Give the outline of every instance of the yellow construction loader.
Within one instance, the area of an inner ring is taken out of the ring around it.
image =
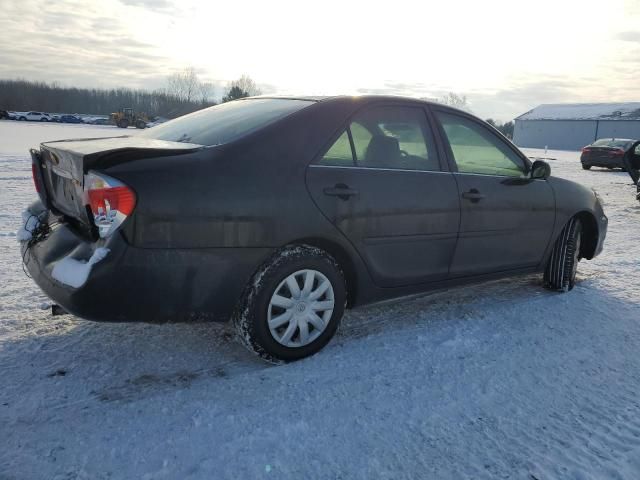
[[[130,126],[134,126],[139,129],[145,129],[149,118],[143,113],[135,113],[132,108],[122,108],[119,112],[115,112],[110,115],[110,121],[118,127],[121,128],[127,128]]]

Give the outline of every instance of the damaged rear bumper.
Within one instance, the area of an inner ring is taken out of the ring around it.
[[[224,321],[229,318],[239,299],[246,284],[259,264],[271,253],[271,249],[231,248],[184,249],[146,249],[132,247],[118,232],[102,243],[92,242],[75,233],[69,225],[61,224],[52,228],[45,238],[37,242],[22,242],[22,252],[26,268],[37,284],[53,301],[72,314],[91,320],[112,321],[170,322],[179,321]],[[92,265],[84,282],[74,287],[64,277],[52,274],[56,266],[65,261],[81,265],[94,257],[98,249],[108,249],[106,256]]]

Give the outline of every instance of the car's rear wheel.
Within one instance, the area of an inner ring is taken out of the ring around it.
[[[249,284],[234,315],[234,323],[242,343],[252,351],[268,361],[293,361],[312,355],[324,347],[334,335],[344,312],[346,289],[343,273],[336,261],[323,250],[307,245],[297,245],[285,248],[272,257],[258,270]]]
[[[591,165],[588,165],[582,164],[582,168],[585,170],[589,170],[591,169]]]
[[[544,274],[544,284],[546,288],[553,290],[566,292],[574,288],[575,282],[580,255],[582,235],[582,226],[580,220],[576,218],[572,218],[562,231],[555,243]]]

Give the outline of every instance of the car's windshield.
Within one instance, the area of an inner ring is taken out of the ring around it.
[[[600,139],[595,142],[591,145],[596,146],[611,147],[627,149],[632,143],[629,139]]]
[[[224,144],[230,142],[314,103],[314,101],[291,99],[257,98],[255,99],[239,100],[221,104],[195,112],[154,127],[140,134],[143,137],[170,141],[185,142],[209,146]]]

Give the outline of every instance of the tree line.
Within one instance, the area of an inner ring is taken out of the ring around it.
[[[105,115],[130,107],[151,117],[159,116],[173,118],[216,104],[213,98],[214,88],[211,83],[201,81],[193,68],[188,68],[167,78],[167,88],[152,91],[125,88],[97,89],[66,87],[59,84],[17,79],[0,79],[0,109],[11,111],[40,111],[58,113],[75,113]],[[245,75],[229,84],[222,99],[223,102],[254,95],[260,95],[260,91],[250,77]]]
[[[514,131],[514,122],[510,121],[503,123],[490,118],[485,121],[501,132],[506,138],[512,139]]]
[[[143,112],[152,117],[174,118],[216,104],[213,99],[215,91],[213,83],[200,80],[194,67],[189,67],[168,77],[165,88],[152,91],[125,88],[105,89],[87,89],[62,86],[58,84],[17,79],[0,80],[0,109],[12,111],[39,111],[59,113],[75,113],[105,115],[130,107],[137,112]],[[261,91],[251,77],[243,75],[238,79],[231,82],[227,85],[221,101],[225,102],[250,96],[260,95]],[[468,110],[468,102],[466,96],[450,92],[444,96],[435,100],[444,104]],[[504,123],[497,122],[492,119],[485,120],[504,134],[507,138],[512,138],[514,125],[512,121]]]
[[[450,91],[449,93],[439,98],[435,99],[437,102],[465,110],[469,110],[467,98],[465,95],[460,95]],[[485,119],[485,121],[502,133],[506,138],[512,139],[514,131],[514,121],[503,122],[497,121],[491,118]]]

